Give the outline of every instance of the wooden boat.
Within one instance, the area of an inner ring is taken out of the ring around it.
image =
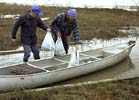
[[[0,68],[0,92],[12,91],[18,88],[23,88],[28,89],[37,87],[50,84],[53,83],[71,78],[83,75],[103,69],[111,66],[121,61],[127,57],[128,57],[132,49],[132,48],[135,44],[135,42],[128,42],[130,43],[119,44],[121,45],[116,45],[108,47],[91,50],[78,53],[80,54],[80,58],[79,65],[74,65],[71,67],[66,67],[69,65],[70,57],[72,55],[59,56],[52,58],[47,59],[43,59],[25,64],[20,64],[12,66],[4,67],[5,68]]]

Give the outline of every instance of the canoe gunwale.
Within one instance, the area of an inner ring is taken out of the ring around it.
[[[22,76],[27,77],[36,75],[40,75],[46,73],[48,74],[52,72],[63,71],[63,70],[72,69],[76,67],[82,66],[93,63],[97,62],[101,60],[104,60],[109,59],[116,55],[118,55],[125,51],[125,50],[129,50],[128,49],[133,47],[135,44],[131,44],[131,45],[123,49],[120,53],[116,54],[113,54],[109,56],[102,59],[97,59],[93,61],[81,64],[77,66],[78,65],[71,67],[68,68],[68,67],[55,70],[53,70],[49,72],[45,71],[47,72],[36,73],[24,75],[0,75],[0,78],[9,78],[22,77]],[[61,64],[65,64],[67,63],[63,63]],[[41,58],[40,62],[42,60]],[[105,47],[108,48],[110,47]],[[20,64],[15,64],[18,65]],[[96,50],[95,48],[94,50]],[[89,51],[91,51],[90,49]],[[85,52],[86,52],[86,51],[85,50]],[[48,59],[49,59],[49,58],[48,57]],[[52,59],[53,59],[53,58],[52,57]],[[38,61],[39,61],[39,60],[38,59]],[[9,66],[8,65],[8,67],[9,67]]]

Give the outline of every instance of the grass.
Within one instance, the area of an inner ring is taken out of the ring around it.
[[[78,14],[78,21],[80,32],[80,36],[82,40],[95,38],[104,39],[109,39],[120,36],[127,36],[127,34],[122,32],[120,32],[116,29],[120,29],[121,27],[138,26],[139,26],[139,12],[131,12],[123,10],[111,9],[92,9],[84,8],[86,9],[81,8],[77,8]],[[17,20],[9,19],[0,19],[0,36],[1,34],[0,41],[0,50],[4,50],[15,49],[20,45],[20,31],[18,31],[18,35],[17,36],[18,38],[16,43],[12,43],[11,40],[11,36],[10,34],[13,26],[16,21]],[[0,5],[0,15],[11,14],[22,14],[28,11],[31,7],[32,6],[24,5],[15,5],[17,4],[12,5],[3,3],[1,4]],[[53,19],[55,15],[62,12],[66,12],[69,8],[51,7],[47,7],[43,6],[41,7],[44,13],[44,16],[42,17],[50,17],[50,20],[46,21],[47,25],[49,26]],[[43,31],[39,30],[37,30],[38,40],[40,46],[45,35]]]
[[[62,87],[53,88],[45,90],[39,91],[24,91],[18,90],[14,92],[6,94],[0,94],[0,100],[138,100],[139,98],[139,78],[135,78],[133,79],[121,80],[109,82],[105,82],[96,84],[85,84],[80,86],[66,87]]]

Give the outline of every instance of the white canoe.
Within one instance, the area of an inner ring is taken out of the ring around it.
[[[128,57],[130,53],[132,48],[135,44],[136,43],[130,43],[132,44],[126,43],[114,46],[97,49],[82,52],[78,53],[80,54],[80,62],[79,66],[74,66],[69,68],[67,67],[69,63],[70,57],[70,55],[62,56],[53,58],[38,60],[39,61],[30,62],[26,64],[22,64],[13,66],[3,67],[5,68],[0,68],[0,92],[12,91],[18,88],[23,88],[28,89],[37,87],[50,84],[53,83],[71,78],[83,75],[100,70],[111,66],[121,61],[127,57]]]

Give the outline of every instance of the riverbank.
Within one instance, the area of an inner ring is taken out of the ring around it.
[[[78,14],[77,18],[78,20],[79,27],[81,40],[88,40],[93,38],[104,39],[109,39],[117,37],[124,37],[128,35],[128,33],[121,31],[117,31],[119,30],[126,27],[126,29],[130,29],[130,26],[137,27],[139,26],[139,12],[137,11],[129,11],[118,9],[98,9],[100,8],[95,9],[81,8],[77,8]],[[15,49],[20,46],[20,31],[18,31],[17,36],[17,42],[15,43],[11,42],[11,36],[10,34],[13,26],[16,21],[15,19],[0,19],[0,36],[1,34],[0,41],[0,50],[4,50]],[[3,3],[0,3],[0,15],[13,14],[22,14],[28,11],[31,7],[32,6],[24,5],[15,5],[17,4],[12,5]],[[44,13],[44,16],[42,17],[47,17],[51,18],[47,21],[45,21],[49,27],[55,15],[62,12],[66,12],[69,8],[51,7],[45,7],[43,6],[41,7]],[[38,29],[37,32],[38,38],[38,42],[40,46],[45,35],[44,32]]]
[[[96,83],[98,84],[94,83],[83,84],[70,86],[50,87],[52,88],[36,91],[24,91],[18,90],[14,92],[10,93],[2,94],[0,94],[0,100],[39,100],[37,99],[42,100],[138,100],[139,98],[139,78],[133,78],[131,79],[121,80],[104,82]]]

